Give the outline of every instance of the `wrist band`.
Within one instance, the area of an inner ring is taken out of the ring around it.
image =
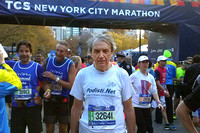
[[[55,82],[57,82],[61,79],[58,77],[57,77],[56,78]]]
[[[48,89],[45,91],[49,91],[52,92],[50,91],[52,90]]]

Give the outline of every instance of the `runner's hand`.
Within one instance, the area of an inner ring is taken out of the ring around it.
[[[56,80],[56,76],[52,73],[48,71],[44,71],[46,72],[43,72],[42,76],[43,74],[43,78],[44,77],[50,78],[52,80]]]
[[[161,103],[159,103],[158,106],[159,110],[160,108],[162,113],[164,109]]]
[[[46,92],[45,90],[44,96],[47,100],[48,99],[51,97],[51,91],[47,90]]]
[[[170,97],[170,95],[168,91],[164,91],[164,93],[166,97]]]

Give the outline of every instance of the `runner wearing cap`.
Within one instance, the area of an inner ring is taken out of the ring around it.
[[[157,89],[156,84],[154,78],[147,70],[149,65],[149,61],[148,57],[143,55],[139,57],[138,62],[139,70],[132,74],[131,74],[130,78],[133,86],[136,93],[137,94],[133,96],[132,101],[135,111],[137,128],[137,132],[142,133],[147,133],[145,132],[152,133],[153,133],[152,121],[151,110],[150,112],[151,103],[151,99],[152,95],[153,97],[158,104],[158,108],[161,109],[163,108],[160,101],[157,93]]]
[[[164,117],[165,123],[165,129],[177,130],[176,129],[174,126],[170,125],[167,117],[166,110],[165,96],[168,97],[170,96],[166,86],[166,80],[167,72],[165,67],[167,58],[166,57],[161,55],[157,59],[157,61],[159,65],[155,70],[156,80],[156,84],[159,92],[160,98],[161,103],[164,108],[162,112],[162,116]],[[153,99],[152,104],[153,109],[158,107],[158,105]],[[161,121],[158,121],[159,119],[157,115],[156,116],[156,121],[158,122],[162,122],[162,118]],[[157,108],[156,112],[156,114],[160,114],[158,113],[160,112]]]
[[[126,70],[130,76],[132,73],[132,68],[131,64],[125,61],[125,55],[123,53],[119,53],[115,55],[117,55],[117,62],[119,63],[119,67],[120,67]]]
[[[167,106],[166,110],[168,118],[169,123],[173,124],[173,104],[172,97],[174,93],[175,89],[173,84],[175,80],[176,81],[180,81],[176,79],[176,65],[173,61],[172,63],[172,54],[169,50],[165,50],[163,54],[167,59],[168,57],[167,62],[165,67],[167,71],[166,85],[170,95],[169,97],[166,97],[166,106]]]
[[[132,105],[131,99],[135,92],[131,84],[130,79],[127,72],[119,67],[111,64],[110,59],[112,56],[115,48],[115,44],[112,38],[107,35],[99,35],[94,37],[89,41],[91,54],[94,60],[94,64],[90,66],[79,71],[74,82],[72,89],[70,93],[72,95],[75,97],[71,113],[71,133],[77,133],[79,128],[79,133],[127,133],[126,129],[130,133],[135,133],[135,116],[134,109]],[[82,111],[83,101],[84,103],[84,109],[82,113]],[[126,116],[126,122],[124,117],[123,110]]]

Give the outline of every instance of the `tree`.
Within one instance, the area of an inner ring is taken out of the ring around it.
[[[139,39],[138,41],[137,36],[132,36],[126,33],[117,31],[117,32],[118,33],[114,32],[109,31],[108,33],[107,31],[107,34],[111,34],[117,46],[117,48],[116,52],[118,52],[124,50],[130,49],[134,49],[138,47],[139,47]],[[142,36],[141,43],[142,45],[147,44],[148,44],[148,39],[147,39],[143,37]]]
[[[70,47],[68,48],[72,50],[72,55],[77,55],[78,51],[78,49],[79,41],[77,36],[72,36],[64,40],[70,45],[67,47]]]
[[[33,46],[33,55],[39,50],[43,52],[44,56],[45,55],[50,52],[50,49],[55,49],[56,47],[57,42],[55,40],[53,36],[52,30],[48,27],[43,26],[39,26],[21,25],[7,25],[3,24],[1,25],[0,26],[0,43],[5,46],[10,46],[13,44],[11,43],[16,43],[20,41],[21,40],[26,40],[30,41]]]

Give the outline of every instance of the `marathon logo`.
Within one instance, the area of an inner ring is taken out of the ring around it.
[[[142,4],[157,5],[165,5],[165,0],[90,0],[93,1],[105,2],[109,2],[124,3],[129,3],[138,4]],[[185,2],[182,0],[171,0],[169,1],[171,6],[185,6]],[[191,2],[194,7],[200,6],[199,5],[200,2]]]

